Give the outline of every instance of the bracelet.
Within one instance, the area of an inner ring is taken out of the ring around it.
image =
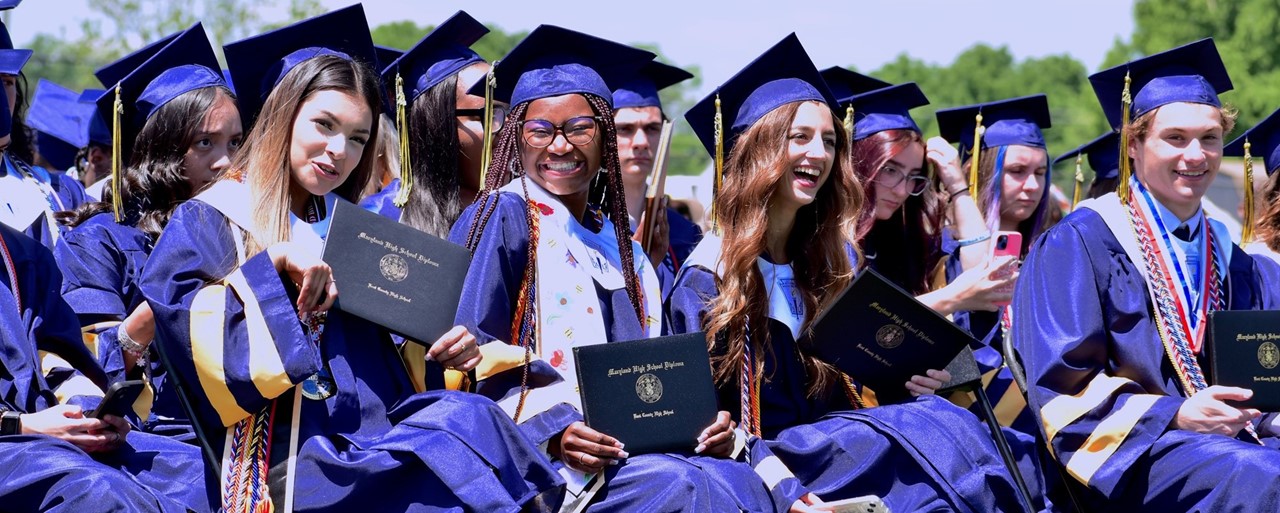
[[[987,241],[991,238],[991,232],[987,232],[983,234],[972,238],[957,240],[958,247],[964,247],[976,244]]]
[[[955,200],[955,198],[959,195],[970,191],[970,187],[966,186],[958,190],[949,193],[948,201],[950,202]]]
[[[145,356],[147,348],[130,337],[122,323],[117,332],[117,338],[123,352],[134,357],[136,362],[140,365],[145,362]]]

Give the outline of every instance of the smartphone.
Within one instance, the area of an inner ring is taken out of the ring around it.
[[[828,502],[822,505],[821,509],[837,513],[889,513],[890,511],[880,498],[873,495],[869,495],[850,499]]]
[[[143,380],[129,380],[113,383],[99,405],[89,416],[96,419],[100,419],[109,414],[124,418],[130,411],[134,403],[141,393],[145,385]]]
[[[1022,233],[1014,231],[1000,231],[995,234],[995,239],[992,245],[992,259],[1003,257],[1010,256],[1016,259],[1021,257],[1022,245]],[[1004,292],[1012,293],[1014,285],[1010,284],[1000,291]],[[1002,271],[997,277],[1004,278],[1010,275],[1012,271]],[[1004,306],[1008,306],[1010,302],[1001,302],[997,305]]]

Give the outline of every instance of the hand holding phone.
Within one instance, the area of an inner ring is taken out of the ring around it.
[[[88,416],[97,419],[102,419],[107,415],[113,415],[122,418],[126,416],[141,393],[146,384],[141,380],[129,380],[114,383],[108,390],[105,396],[97,408],[92,411]]]
[[[1017,260],[1021,257],[1022,247],[1022,233],[1014,231],[1001,231],[996,233],[994,244],[992,244],[992,261],[1001,257],[1012,257]],[[1012,270],[1001,270],[994,277],[1004,279],[1012,275]],[[1001,288],[999,292],[1012,293],[1015,286],[1014,282],[1009,284]],[[1001,306],[1006,306],[1010,303],[1008,301],[997,303]]]

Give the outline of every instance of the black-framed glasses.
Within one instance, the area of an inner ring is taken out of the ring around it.
[[[891,189],[896,187],[906,181],[908,192],[910,196],[919,196],[926,190],[929,184],[929,178],[921,174],[908,175],[896,168],[887,166],[882,168],[877,174],[873,182]]]
[[[494,105],[492,113],[492,117],[487,124],[490,132],[497,133],[503,126],[508,112],[506,107]],[[470,108],[466,109],[455,109],[455,115],[459,117],[468,117],[483,120],[484,116],[484,108]]]
[[[581,147],[591,143],[598,132],[599,118],[594,116],[570,118],[560,125],[556,125],[544,119],[531,119],[523,121],[521,126],[523,139],[532,147],[540,149],[548,147],[554,140],[557,132],[562,133],[568,142],[574,146]]]

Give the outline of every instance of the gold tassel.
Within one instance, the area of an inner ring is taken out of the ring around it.
[[[855,111],[851,102],[847,107],[844,122],[844,127],[847,133],[848,138],[851,143],[854,135],[855,123],[854,119]]]
[[[1127,71],[1121,101],[1122,112],[1121,131],[1119,154],[1120,166],[1119,181],[1117,193],[1121,202],[1127,202],[1129,195],[1129,183],[1132,172],[1129,157],[1128,145],[1129,137],[1130,109],[1132,102],[1130,90],[1131,78]]]
[[[409,129],[407,121],[407,100],[404,89],[403,78],[398,71],[395,80],[396,108],[396,124],[398,132],[400,164],[401,187],[392,203],[398,208],[404,208],[408,203],[413,186],[413,174],[410,160],[409,145]]]
[[[1244,144],[1244,211],[1242,225],[1242,234],[1241,245],[1245,245],[1253,242],[1254,236],[1254,208],[1253,165],[1251,153],[1251,142],[1246,138]]]
[[[122,129],[123,103],[120,85],[116,86],[112,114],[112,127],[113,131],[112,138],[112,206],[115,220],[118,224],[122,219],[122,176],[123,172],[122,165]]]
[[[975,118],[975,127],[973,143],[970,159],[970,168],[969,185],[971,196],[976,203],[979,198],[979,188],[978,184],[981,152],[981,140],[986,128],[982,125],[983,117],[979,110]]]
[[[721,100],[717,92],[715,100],[714,129],[715,150],[714,161],[714,177],[712,206],[711,210],[712,226],[713,230],[717,230],[718,226],[715,211],[722,182],[724,159],[724,145],[723,118],[721,110]]]
[[[480,185],[482,190],[486,188],[487,175],[492,159],[493,132],[492,123],[494,104],[494,90],[496,86],[495,74],[499,61],[494,61],[485,77],[485,101],[483,125],[484,133],[483,140]]]
[[[1084,183],[1084,175],[1082,169],[1083,154],[1078,154],[1075,160],[1075,164],[1074,187],[1072,207],[1078,205],[1082,198],[1082,194]]]

